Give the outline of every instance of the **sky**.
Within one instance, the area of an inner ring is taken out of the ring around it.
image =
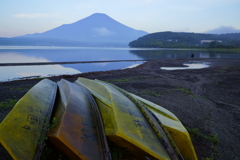
[[[65,24],[70,24],[87,17],[95,13],[104,13],[119,22],[127,26],[138,30],[142,30],[151,33],[166,31],[181,32],[210,33],[216,31],[229,32],[240,31],[240,0],[0,0],[0,37],[12,37],[36,33],[41,33]]]

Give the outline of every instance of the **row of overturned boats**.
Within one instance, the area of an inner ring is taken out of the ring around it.
[[[11,111],[0,124],[0,143],[6,150],[13,159],[25,160],[40,159],[42,152],[46,135],[54,146],[56,146],[64,155],[70,159],[93,160],[110,160],[112,159],[108,144],[114,144],[114,146],[126,148],[128,153],[133,155],[131,159],[158,160],[196,160],[197,158],[191,139],[186,129],[174,114],[160,106],[111,84],[103,81],[79,78],[73,83],[63,79],[56,83],[48,79],[43,79],[32,88],[22,97]]]

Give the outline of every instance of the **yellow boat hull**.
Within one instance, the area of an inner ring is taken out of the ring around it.
[[[44,79],[37,84],[24,95],[18,102],[15,106],[5,118],[0,125],[0,142],[12,157],[14,159],[23,160],[27,160],[38,159],[41,155],[43,141],[45,140],[45,136],[48,129],[48,125],[55,99],[57,88],[56,83],[47,79]]]
[[[166,128],[170,134],[176,145],[180,151],[183,156],[185,160],[196,160],[197,158],[196,153],[194,148],[189,134],[178,118],[172,113],[164,108],[147,100],[133,94],[130,94],[142,102],[145,106],[145,107],[149,108],[152,112],[161,122]]]
[[[105,129],[105,131],[109,141],[121,147],[126,147],[130,152],[136,156],[135,160],[136,159],[156,159],[165,160],[170,159],[170,157],[156,135],[148,122],[144,117],[144,116],[134,103],[116,89],[104,83],[90,80],[81,78],[74,82],[77,84],[81,84],[87,87],[94,97],[99,107],[102,117]]]
[[[84,79],[85,78],[78,78],[78,80],[74,83],[83,85],[89,90],[94,97],[99,107],[102,117],[105,128],[105,131],[109,141],[121,147],[127,147],[132,154],[140,156],[135,159],[160,159],[164,160],[171,159],[165,148],[163,144],[159,142],[159,138],[153,130],[149,123],[143,115],[143,114],[135,104],[128,98],[117,89],[110,85],[101,81]],[[132,94],[127,93],[145,105],[144,106],[150,110],[162,123],[171,135],[185,160],[196,160],[197,158],[196,154],[191,141],[189,134],[181,123],[176,116],[167,110],[142,98]]]
[[[57,103],[55,107],[53,115],[58,121],[58,125],[51,129],[48,135],[49,138],[57,148],[59,148],[67,157],[71,159],[92,160],[100,160],[109,159],[107,151],[108,150],[106,142],[100,140],[105,137],[100,137],[100,133],[97,124],[94,111],[93,110],[92,105],[89,101],[89,98],[84,88],[72,83],[62,79],[62,80],[58,82],[59,91],[60,95],[58,97]],[[92,95],[89,93],[90,97]]]

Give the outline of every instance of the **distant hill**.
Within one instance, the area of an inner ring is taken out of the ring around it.
[[[236,47],[240,47],[240,33],[219,34],[210,34],[196,33],[176,32],[159,32],[155,33],[149,34],[139,38],[136,40],[130,42],[129,45],[131,47],[140,47],[161,48],[183,48],[202,47],[209,47],[210,43],[221,48],[228,47],[232,48]]]
[[[134,29],[124,25],[111,18],[105,14],[100,13],[96,13],[92,15],[76,22],[71,24],[66,24],[42,33],[29,34],[27,35],[11,38],[6,39],[4,38],[0,38],[0,45],[6,44],[13,45],[50,45],[73,46],[127,46],[129,42],[142,36],[149,34],[147,32]]]

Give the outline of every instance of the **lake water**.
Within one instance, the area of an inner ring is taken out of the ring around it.
[[[193,49],[195,50],[185,49],[151,49],[129,48],[96,48],[74,47],[53,47],[31,46],[27,47],[15,46],[0,46],[0,63],[12,63],[35,62],[55,62],[88,61],[97,61],[120,60],[141,60],[143,61],[129,62],[120,62],[76,64],[54,65],[28,66],[16,66],[0,67],[0,81],[6,81],[15,79],[20,78],[34,76],[41,76],[45,77],[53,75],[70,74],[75,74],[84,72],[99,71],[103,71],[117,69],[123,69],[127,67],[135,66],[142,63],[147,60],[152,59],[161,59],[184,58],[190,58],[193,53],[195,58],[238,58],[240,58],[240,51],[223,51],[205,50],[201,50]]]
[[[160,69],[165,70],[178,70],[193,69],[199,69],[206,68],[210,66],[210,63],[206,62],[190,61],[182,64],[188,67],[160,67]]]

